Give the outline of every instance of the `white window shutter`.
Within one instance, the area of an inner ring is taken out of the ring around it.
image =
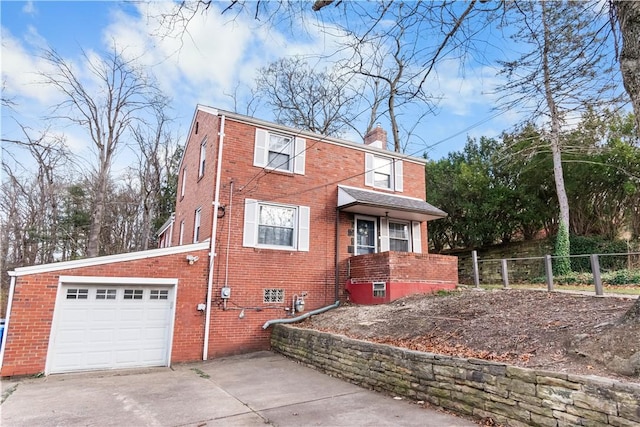
[[[254,166],[263,167],[267,166],[268,160],[268,132],[264,130],[260,129],[256,129],[254,151]]]
[[[385,252],[390,250],[389,229],[389,223],[388,218],[384,217],[380,217],[380,252]]]
[[[257,242],[257,235],[258,229],[257,225],[258,219],[258,204],[256,200],[250,199],[245,199],[244,227],[243,242],[243,246],[248,247],[255,247]]]
[[[413,252],[416,253],[422,253],[422,246],[421,231],[420,222],[412,221],[412,240]]]
[[[309,237],[310,235],[310,208],[305,206],[299,206],[298,211],[298,251],[309,251],[310,241]]]
[[[370,153],[365,153],[365,185],[368,186],[374,186],[374,170],[373,172],[374,164],[374,155]]]
[[[403,164],[402,160],[396,159],[394,161],[394,185],[395,191],[402,192],[403,192]]]
[[[306,141],[304,138],[300,138],[296,137],[295,139],[294,160],[294,173],[304,175],[305,173],[305,161],[306,145]]]

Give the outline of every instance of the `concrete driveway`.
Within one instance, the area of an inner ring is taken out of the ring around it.
[[[315,371],[271,352],[260,352],[247,355],[225,358],[201,363],[180,365],[170,368],[69,374],[2,382],[2,403],[0,407],[0,423],[3,427],[22,426],[265,426],[476,426],[473,422],[424,408],[420,405],[370,391]]]

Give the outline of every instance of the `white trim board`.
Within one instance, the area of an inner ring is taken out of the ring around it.
[[[199,250],[209,249],[209,242],[205,241],[196,244],[184,245],[158,249],[105,256],[53,263],[17,268],[7,273],[12,277],[77,268],[137,260],[165,256]],[[203,260],[200,262],[207,262]]]

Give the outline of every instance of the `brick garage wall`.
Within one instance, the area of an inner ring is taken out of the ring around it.
[[[196,310],[197,304],[206,301],[207,266],[208,250],[188,251],[188,254],[199,256],[200,261],[191,266],[187,264],[184,253],[83,267],[20,276],[16,277],[15,287],[7,333],[6,345],[1,376],[28,375],[44,371],[59,280],[59,276],[139,277],[146,278],[178,278],[172,354],[172,362],[194,361],[202,358],[202,347],[204,332],[204,314]]]
[[[628,427],[640,425],[640,384],[622,382],[600,377],[576,375],[524,368],[480,360],[458,358],[408,350],[285,325],[275,325],[270,342],[274,350],[328,374],[368,388],[416,400],[421,400],[457,413],[481,419],[491,419],[500,424],[511,426],[609,426]]]

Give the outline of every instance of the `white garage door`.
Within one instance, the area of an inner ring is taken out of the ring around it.
[[[62,284],[55,309],[47,363],[49,373],[58,373],[84,370],[111,369],[153,366],[167,366],[169,361],[173,314],[174,286],[87,285],[83,284]]]

